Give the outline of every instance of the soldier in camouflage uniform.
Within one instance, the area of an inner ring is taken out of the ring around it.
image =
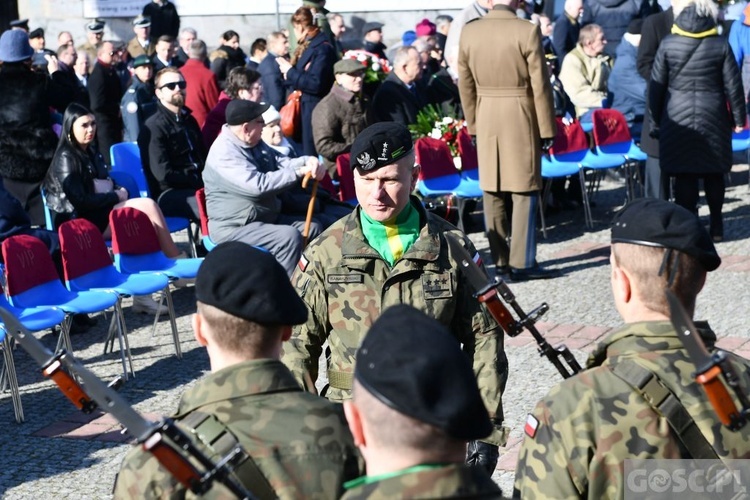
[[[611,281],[615,304],[626,325],[605,338],[589,358],[585,371],[553,388],[528,417],[517,469],[514,496],[525,499],[622,498],[627,484],[623,472],[624,459],[750,458],[750,427],[733,433],[720,423],[703,389],[694,379],[695,367],[671,323],[664,290],[668,286],[692,316],[696,298],[705,282],[707,272],[716,269],[721,262],[708,233],[694,214],[674,204],[654,199],[640,199],[629,204],[616,216],[612,230]],[[750,387],[749,361],[729,354],[745,387]],[[700,335],[709,350],[715,350],[716,337],[705,322],[697,322]]]
[[[327,368],[329,387],[325,395],[331,400],[341,401],[351,397],[355,352],[369,327],[386,307],[397,304],[409,304],[438,320],[462,343],[465,351],[473,361],[478,384],[494,426],[493,434],[484,441],[471,443],[470,459],[493,471],[498,455],[497,446],[505,443],[507,430],[502,427],[503,414],[501,398],[508,371],[501,330],[488,313],[476,300],[442,234],[450,233],[457,237],[473,255],[479,255],[465,234],[440,218],[426,212],[418,200],[410,196],[418,177],[419,167],[414,165],[413,143],[407,128],[394,122],[382,122],[366,128],[354,141],[351,152],[358,206],[353,213],[335,223],[310,244],[304,252],[292,280],[309,310],[308,320],[294,329],[292,339],[285,347],[282,359],[300,382],[309,374],[314,382],[318,374],[318,362],[324,342],[328,341]]]
[[[222,452],[221,443],[239,443],[250,457],[234,471],[234,476],[257,498],[336,498],[341,494],[343,482],[358,476],[361,469],[356,449],[347,427],[341,406],[303,391],[287,368],[278,360],[282,342],[291,336],[291,326],[305,321],[308,312],[291,285],[285,272],[272,255],[239,242],[230,242],[219,245],[207,256],[199,271],[196,282],[197,312],[192,321],[197,341],[207,348],[213,372],[184,393],[174,419],[188,435],[199,436],[195,442],[217,462]],[[115,498],[180,498],[193,496],[152,456],[137,446],[126,456],[115,485]],[[231,498],[231,494],[220,483],[215,483],[206,497]]]
[[[368,475],[345,484],[346,492],[343,499],[457,498],[502,498],[501,491],[486,472],[477,467],[470,467],[463,463],[467,441],[484,437],[494,429],[483,403],[471,365],[453,336],[440,323],[408,305],[398,305],[389,308],[376,320],[357,352],[352,399],[344,403],[347,420],[357,445],[365,458]]]

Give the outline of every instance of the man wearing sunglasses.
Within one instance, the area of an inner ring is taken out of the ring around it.
[[[196,222],[200,220],[195,195],[196,190],[204,186],[201,177],[206,155],[199,126],[189,110],[185,107],[186,83],[183,77],[176,68],[168,67],[158,72],[155,79],[155,93],[158,101],[156,113],[147,119],[139,134],[138,141],[142,161],[152,197],[156,199],[165,216],[184,217]]]

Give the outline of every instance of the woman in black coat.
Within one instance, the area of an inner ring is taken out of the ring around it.
[[[292,15],[292,24],[298,41],[298,45],[292,57],[291,63],[282,57],[277,58],[280,70],[285,79],[285,86],[293,90],[298,90],[302,91],[301,104],[302,128],[302,154],[317,156],[312,130],[312,112],[319,101],[329,93],[334,81],[333,67],[337,59],[336,50],[329,39],[313,21],[314,17],[310,7],[301,7]]]
[[[723,221],[721,212],[724,200],[724,175],[732,168],[731,130],[741,131],[747,117],[740,73],[726,39],[718,35],[716,24],[717,6],[710,0],[696,0],[683,9],[675,19],[674,34],[665,37],[659,46],[652,69],[649,93],[652,133],[659,138],[660,164],[663,174],[675,177],[675,202],[696,213],[699,194],[699,180],[703,180],[705,194],[710,213],[710,232],[715,242],[723,240]]]
[[[174,243],[161,211],[155,201],[148,198],[140,198],[128,199],[128,192],[124,188],[116,186],[109,177],[102,157],[96,149],[96,123],[94,115],[85,107],[76,103],[71,103],[64,114],[61,136],[50,167],[43,184],[47,203],[53,215],[56,227],[68,220],[76,217],[85,218],[97,226],[102,232],[105,239],[110,239],[109,214],[113,209],[127,206],[135,208],[147,214],[151,220],[157,233],[162,251],[169,257],[179,257],[181,253]]]
[[[219,86],[222,90],[226,88],[226,80],[231,70],[237,67],[243,67],[246,65],[247,57],[240,47],[240,38],[238,33],[232,30],[228,30],[221,35],[221,46],[211,53],[210,58],[210,69],[216,75]]]

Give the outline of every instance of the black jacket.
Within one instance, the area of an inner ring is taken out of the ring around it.
[[[653,63],[657,50],[662,39],[668,35],[674,22],[674,17],[672,7],[660,13],[649,16],[643,22],[641,40],[638,49],[636,64],[638,73],[644,78],[646,82],[650,82]],[[648,105],[646,106],[640,144],[642,150],[652,157],[659,158],[659,145],[658,140],[650,136],[650,122]]]
[[[177,39],[180,25],[180,19],[178,13],[174,4],[168,0],[162,5],[151,2],[144,6],[142,13],[145,16],[150,17],[151,21],[150,38],[154,43],[161,35],[169,35]]]
[[[170,188],[181,189],[187,188],[196,190],[203,187],[201,174],[205,163],[206,153],[200,128],[188,109],[184,107],[177,116],[158,102],[156,112],[147,119],[139,134],[138,142],[143,168],[148,181],[152,199],[157,199],[162,192]]]
[[[578,42],[580,29],[580,25],[577,21],[573,22],[564,11],[555,22],[553,30],[553,45],[560,64],[565,55],[575,47]]]
[[[415,83],[415,91],[413,92],[392,72],[385,79],[375,94],[370,108],[369,123],[385,121],[395,121],[407,126],[416,122],[418,111],[428,103],[422,89]]]
[[[44,183],[47,203],[50,209],[58,213],[74,215],[89,220],[102,231],[107,227],[109,214],[112,209],[119,201],[118,195],[114,192],[104,193],[96,193],[94,189],[94,179],[108,179],[107,169],[101,156],[92,145],[87,152],[79,151],[68,145],[61,145],[56,152]]]
[[[388,47],[381,42],[376,42],[378,43],[367,41],[363,41],[363,49],[368,52],[372,53],[383,59],[387,59],[385,51]]]
[[[211,53],[210,58],[210,69],[216,75],[219,86],[223,90],[226,86],[226,80],[231,70],[237,67],[245,66],[246,62],[246,55],[240,48],[236,49],[223,45]]]
[[[278,111],[286,103],[287,91],[284,85],[284,79],[276,59],[276,55],[269,52],[267,56],[260,63],[257,70],[260,74],[263,87],[264,100],[275,107]]]
[[[732,163],[731,135],[733,126],[744,126],[746,112],[740,73],[730,48],[725,38],[716,34],[707,36],[701,35],[717,25],[711,17],[697,17],[695,7],[691,5],[682,11],[674,23],[689,35],[669,35],[663,39],[658,49],[652,70],[649,92],[649,103],[652,129],[657,129],[660,143],[660,164],[662,171],[668,174],[714,174],[728,172]]]

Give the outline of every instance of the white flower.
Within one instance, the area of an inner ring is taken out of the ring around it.
[[[379,58],[377,56],[373,55],[372,57],[371,55],[371,60],[373,63],[377,63],[379,62]]]
[[[381,65],[376,62],[372,64],[371,69],[374,71],[380,71],[381,67],[379,66]]]
[[[360,54],[357,56],[357,60],[360,62],[365,62],[367,60],[367,56],[364,55],[364,54]]]
[[[453,118],[449,117],[444,117],[441,123],[445,125],[448,125],[454,122]]]
[[[442,134],[440,130],[436,128],[434,128],[431,133],[430,136],[431,138],[436,139],[440,139],[442,136]]]

